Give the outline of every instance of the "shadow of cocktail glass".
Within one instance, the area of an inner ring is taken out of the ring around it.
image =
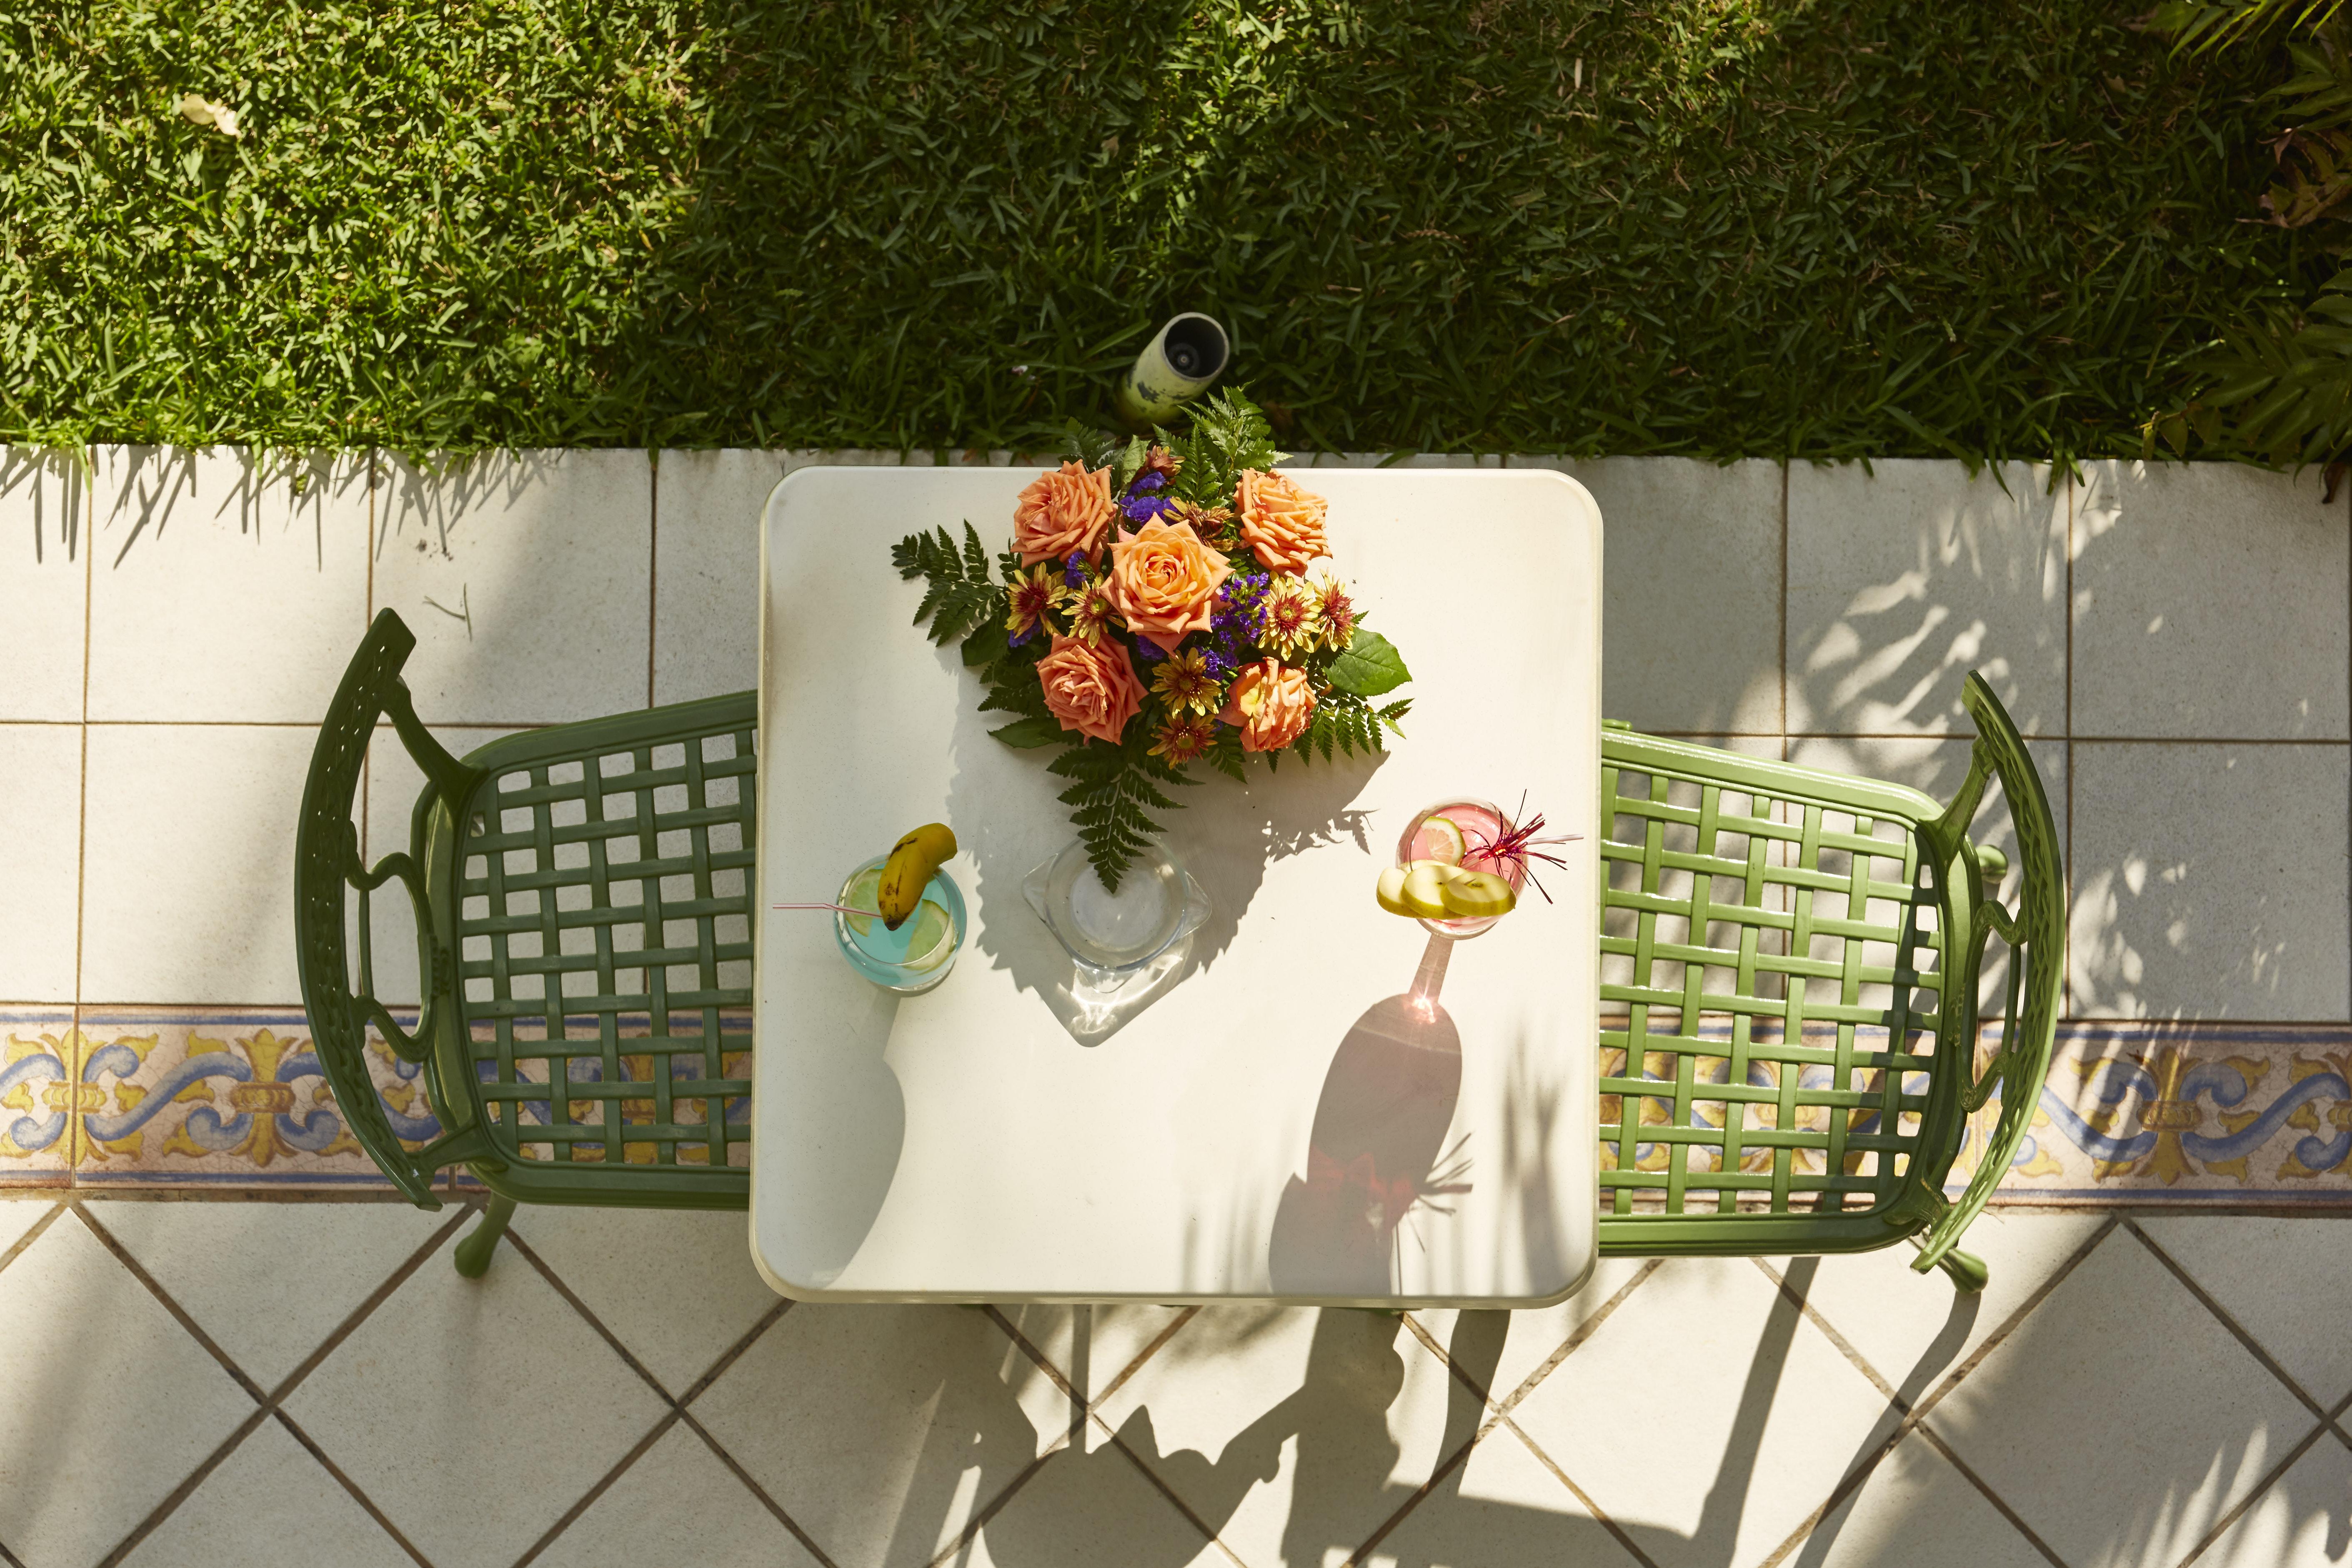
[[[1461,1077],[1460,1033],[1437,999],[1455,942],[1433,933],[1409,992],[1379,1000],[1358,1018],[1343,1038],[1328,1070],[1310,1131],[1307,1174],[1290,1177],[1278,1202],[1268,1245],[1269,1276],[1277,1294],[1333,1297],[1388,1297],[1397,1289],[1399,1232],[1413,1206],[1466,1190],[1467,1158],[1458,1142],[1449,1151],[1444,1142],[1458,1100]]]

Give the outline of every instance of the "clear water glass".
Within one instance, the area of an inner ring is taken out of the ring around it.
[[[942,982],[952,968],[967,933],[966,906],[958,886],[943,868],[927,884],[917,910],[893,932],[878,914],[860,917],[835,911],[834,923],[837,941],[850,965],[877,984],[900,994],[919,994]],[[834,902],[847,909],[877,909],[879,874],[887,856],[864,862],[848,875]]]

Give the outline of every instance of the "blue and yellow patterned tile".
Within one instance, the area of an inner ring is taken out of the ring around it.
[[[300,1012],[170,1008],[83,1013],[76,1054],[71,1158],[79,1185],[368,1186],[383,1180],[344,1121],[312,1046],[309,1026]],[[413,1068],[372,1045],[369,1059],[395,1129],[422,1141],[436,1134]]]
[[[1996,1195],[1996,1202],[2352,1207],[2352,1026],[2116,1021],[2063,1024],[2028,1135]],[[1998,1095],[1971,1120],[1969,1147],[1953,1175],[1959,1182],[2000,1110]]]
[[[70,1006],[0,1008],[0,1186],[61,1185],[70,1181],[70,1127],[73,1101],[71,1066],[77,1049],[73,1010]]]

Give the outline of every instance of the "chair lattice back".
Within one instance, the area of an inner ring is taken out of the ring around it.
[[[503,1195],[553,1202],[739,1206],[747,1201],[757,697],[749,692],[520,733],[456,759],[418,722],[400,670],[415,640],[395,613],[382,612],[349,667],[314,751],[297,838],[297,935],[303,995],[322,1064],[357,1140],[411,1201],[435,1208],[434,1173],[465,1163]],[[406,847],[365,865],[351,816],[357,783],[382,716],[425,774]],[[412,1030],[375,996],[370,895],[397,878],[414,911],[423,1006]],[[397,1057],[420,1066],[442,1136],[418,1148],[404,1146],[380,1105],[365,1054],[371,1031]],[[356,924],[356,970],[345,933]]]
[[[1989,686],[1971,674],[1963,700],[1980,728],[1966,778],[1948,806],[1902,786],[1832,774],[1611,728],[1603,736],[1601,1133],[1601,1247],[1620,1254],[1863,1249],[1925,1231],[1918,1268],[1942,1263],[1967,1287],[1981,1285],[1982,1268],[1953,1246],[1997,1184],[2030,1123],[2054,1038],[2064,920],[2063,868],[2046,799],[2024,743]],[[1986,895],[2008,862],[1967,837],[1987,784],[1999,780],[2021,847],[2021,889],[2014,910]],[[1979,977],[1990,935],[2010,945],[2000,1042],[1978,1071]],[[1956,1204],[1943,1194],[1975,1112],[2000,1093],[1999,1121],[1982,1132],[1969,1184]]]

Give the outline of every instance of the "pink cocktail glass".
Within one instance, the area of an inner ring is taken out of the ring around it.
[[[1396,863],[1402,866],[1420,858],[1450,858],[1438,851],[1448,840],[1442,830],[1429,827],[1431,817],[1446,817],[1462,835],[1464,850],[1460,863],[1466,869],[1489,872],[1504,879],[1517,895],[1524,890],[1528,869],[1523,858],[1496,858],[1487,851],[1515,826],[1511,820],[1490,802],[1461,795],[1424,807],[1412,817],[1399,842]],[[1433,933],[1460,941],[1474,937],[1493,927],[1501,915],[1472,919],[1448,920],[1423,919],[1420,923]]]

